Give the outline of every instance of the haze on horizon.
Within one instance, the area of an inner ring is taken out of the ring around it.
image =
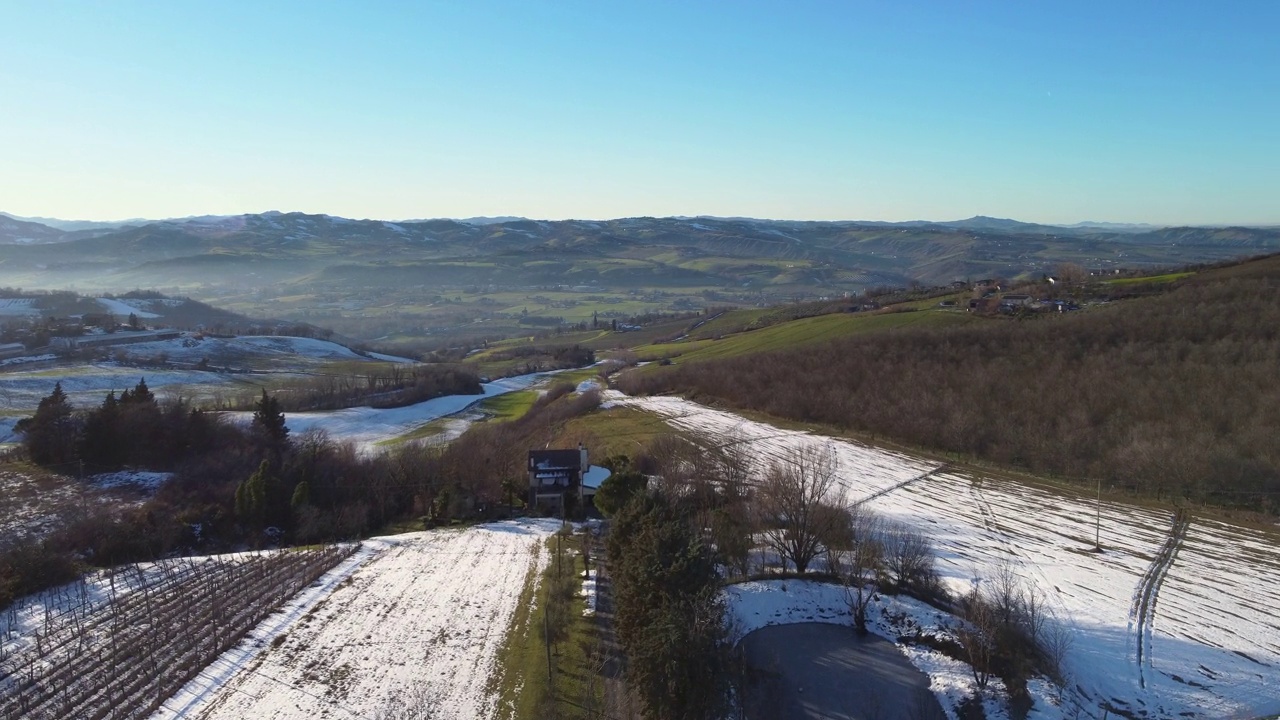
[[[23,2],[0,9],[9,33],[0,50],[0,140],[5,150],[0,209],[19,215],[82,219],[156,218],[278,210],[385,219],[513,215],[546,219],[702,215],[823,220],[947,220],[984,215],[1055,224],[1085,221],[1259,225],[1280,223],[1280,132],[1276,132],[1280,5],[1259,2],[1219,8],[1195,2],[953,5],[941,3],[912,8],[869,3],[743,4],[432,3],[413,7],[224,3],[213,6]]]

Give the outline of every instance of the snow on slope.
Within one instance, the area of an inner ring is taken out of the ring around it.
[[[94,298],[108,313],[115,315],[126,316],[133,314],[142,319],[152,319],[160,317],[160,315],[146,311],[134,306],[119,300],[106,298]]]
[[[369,359],[340,344],[318,339],[286,336],[240,336],[232,338],[202,337],[191,333],[175,339],[134,344],[112,348],[112,352],[120,352],[129,356],[152,357],[164,352],[172,361],[194,363],[206,358],[214,365],[242,365],[252,358],[295,360],[299,358],[318,360],[366,360]]]
[[[73,405],[92,406],[100,405],[108,391],[120,392],[134,387],[140,379],[145,379],[149,388],[154,391],[167,386],[219,385],[232,382],[233,376],[189,370],[163,370],[122,367],[109,362],[56,368],[52,370],[20,371],[0,374],[0,406],[30,412],[35,408],[40,399],[48,395],[59,381]]]
[[[367,540],[372,556],[357,569],[341,568],[322,579],[321,597],[297,598],[284,609],[284,622],[270,620],[171,699],[152,718],[255,718],[279,720],[377,716],[391,698],[408,694],[423,698],[434,718],[445,720],[494,717],[498,700],[488,689],[499,652],[528,574],[541,572],[547,561],[541,542],[558,528],[557,520],[523,520],[484,525],[461,530],[440,530]]]
[[[40,310],[34,307],[35,298],[0,298],[0,316],[36,316],[40,315]]]
[[[653,411],[675,428],[725,440],[742,440],[760,468],[798,446],[827,443],[835,449],[848,502],[862,502],[881,515],[927,533],[937,548],[939,572],[953,592],[965,593],[1007,559],[1025,580],[1046,593],[1055,614],[1074,628],[1074,646],[1066,662],[1080,688],[1083,702],[1096,709],[1103,701],[1146,717],[1174,717],[1184,712],[1215,717],[1280,713],[1280,611],[1280,549],[1274,537],[1249,528],[1193,519],[1182,540],[1170,513],[1109,502],[1102,504],[1100,522],[1103,554],[1093,553],[1096,507],[1085,495],[943,471],[935,464],[851,442],[771,427],[678,398],[629,398],[611,391],[608,401]],[[1143,594],[1150,594],[1150,611],[1143,612]],[[1169,565],[1166,547],[1177,547]]]
[[[548,373],[536,373],[497,380],[482,384],[483,395],[450,395],[399,408],[379,409],[365,406],[327,412],[292,413],[286,414],[286,423],[292,433],[296,434],[312,429],[324,430],[335,440],[355,442],[362,452],[371,452],[377,443],[404,435],[433,420],[460,412],[486,398],[524,389],[546,377]],[[250,422],[253,413],[241,412],[227,415],[243,422]]]

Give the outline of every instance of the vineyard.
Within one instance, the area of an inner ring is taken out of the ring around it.
[[[0,615],[0,720],[80,717],[89,720],[147,717],[165,700],[288,599],[313,582],[355,549],[351,547],[332,547],[177,559],[104,571],[14,605]]]

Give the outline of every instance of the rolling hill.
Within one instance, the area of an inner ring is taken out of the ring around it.
[[[274,212],[251,215],[206,217],[72,231],[0,216],[0,285],[118,291],[144,287],[191,295],[243,313],[317,322],[356,337],[373,338],[399,332],[509,335],[519,318],[531,315],[573,323],[597,317],[627,317],[642,312],[672,312],[715,304],[756,305],[857,292],[869,287],[943,284],[955,280],[1040,274],[1068,261],[1092,269],[1163,266],[1208,262],[1280,249],[1280,230],[1255,228],[1158,228],[1088,224],[1062,228],[980,216],[961,221],[900,223],[780,221],[737,218],[631,218],[601,221],[499,218],[489,222],[442,220],[398,222]]]

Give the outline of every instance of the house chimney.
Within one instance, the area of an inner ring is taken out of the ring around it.
[[[578,446],[580,457],[581,472],[585,474],[589,469],[588,455],[587,450],[584,445],[580,442]]]

